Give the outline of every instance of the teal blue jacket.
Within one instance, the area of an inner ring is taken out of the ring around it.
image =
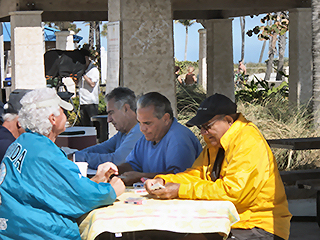
[[[95,208],[100,206],[112,204],[116,198],[116,194],[110,183],[96,183],[85,177],[82,177],[76,164],[66,158],[65,153],[58,148],[51,140],[44,136],[36,133],[26,132],[19,137],[8,149],[2,162],[0,168],[0,239],[24,239],[28,240],[33,239],[53,239],[57,240],[68,239],[81,239],[76,221],[77,218]]]

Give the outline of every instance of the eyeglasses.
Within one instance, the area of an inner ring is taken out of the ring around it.
[[[215,120],[208,124],[205,124],[197,126],[201,131],[202,127],[205,131],[208,131],[214,124],[216,122],[222,119],[223,119],[224,116],[221,116],[221,117]]]

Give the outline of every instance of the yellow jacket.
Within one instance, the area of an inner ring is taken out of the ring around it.
[[[210,176],[218,150],[207,142],[206,146],[191,168],[181,173],[155,176],[162,178],[167,182],[180,183],[179,194],[179,198],[192,199],[221,200],[231,201],[235,205],[240,217],[240,221],[233,225],[232,228],[250,229],[256,227],[263,229],[280,237],[285,239],[289,239],[290,223],[291,215],[288,209],[288,205],[284,188],[277,166],[275,159],[269,146],[257,127],[252,123],[246,120],[241,113],[239,117],[222,137],[220,142],[225,151],[225,156],[221,167],[220,178],[213,182]],[[210,160],[208,155],[209,150]]]

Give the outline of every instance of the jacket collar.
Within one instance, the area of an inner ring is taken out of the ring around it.
[[[249,123],[251,122],[246,119],[245,119],[243,115],[240,113],[238,118],[231,126],[222,137],[220,141],[222,146],[223,147],[225,151],[227,151],[230,141],[237,135],[239,131]]]

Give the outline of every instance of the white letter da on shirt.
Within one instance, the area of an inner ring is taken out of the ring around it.
[[[18,143],[13,143],[8,149],[6,153],[5,157],[8,157],[13,164],[15,166],[19,173],[21,173],[22,165],[27,152],[27,150],[26,149],[22,149],[22,146]]]

